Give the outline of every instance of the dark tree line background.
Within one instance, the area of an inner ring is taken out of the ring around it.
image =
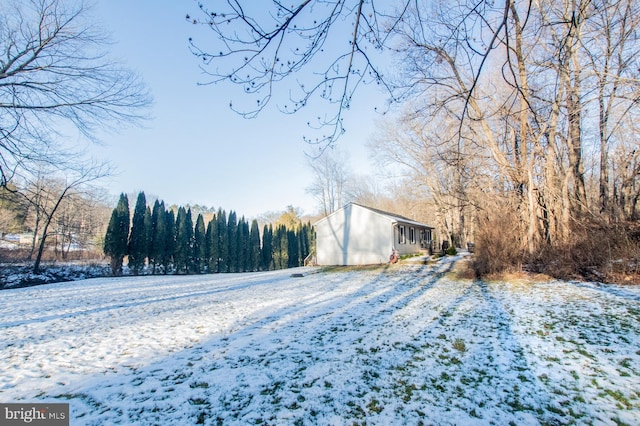
[[[190,208],[167,209],[163,201],[156,200],[152,207],[148,206],[144,192],[139,192],[131,219],[128,197],[122,193],[117,205],[113,210],[105,237],[104,253],[111,258],[111,266],[113,275],[121,275],[124,258],[128,255],[128,266],[133,274],[138,275],[147,267],[147,272],[154,274],[193,274],[262,271],[302,266],[314,247],[315,235],[311,225],[300,221],[293,226],[265,224],[260,233],[258,220],[247,221],[243,216],[238,218],[236,212],[219,209],[206,224],[202,214],[198,214],[194,222]]]

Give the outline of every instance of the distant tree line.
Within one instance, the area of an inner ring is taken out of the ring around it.
[[[144,192],[139,192],[131,219],[127,195],[122,194],[112,213],[105,237],[104,253],[111,258],[111,266],[113,275],[121,275],[124,258],[128,255],[128,265],[134,275],[140,274],[146,266],[151,274],[193,274],[262,271],[302,266],[314,243],[314,231],[309,223],[303,224],[300,220],[295,226],[265,224],[260,234],[258,220],[247,221],[243,216],[238,218],[236,212],[218,209],[206,225],[203,215],[199,213],[194,222],[190,208],[181,206],[167,209],[163,201],[156,200],[152,207],[148,207]]]

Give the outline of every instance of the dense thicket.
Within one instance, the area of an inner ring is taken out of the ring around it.
[[[314,245],[314,231],[309,223],[304,224],[300,221],[286,225],[280,224],[275,227],[271,224],[265,225],[260,236],[258,220],[247,221],[244,216],[239,218],[235,211],[226,212],[220,208],[205,225],[203,214],[198,214],[194,225],[190,208],[173,206],[177,213],[171,208],[167,210],[163,201],[155,201],[152,209],[146,205],[145,195],[142,191],[138,196],[132,221],[131,232],[129,232],[129,209],[127,196],[123,194],[113,213],[105,239],[105,254],[110,256],[114,275],[122,273],[122,263],[125,256],[129,256],[128,265],[134,274],[140,273],[145,265],[149,265],[149,273],[174,273],[178,274],[195,273],[245,272],[281,269],[302,266]]]

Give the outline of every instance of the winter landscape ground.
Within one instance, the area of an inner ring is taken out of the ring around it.
[[[426,265],[401,265],[355,270],[300,269],[244,274],[102,278],[0,291],[0,402],[70,402],[72,425],[134,424],[138,425],[227,424],[433,424],[437,425],[640,424],[640,288],[562,281],[484,282],[459,278],[450,272],[457,256]]]

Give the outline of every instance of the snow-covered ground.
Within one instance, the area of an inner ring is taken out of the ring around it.
[[[558,281],[493,283],[454,279],[448,272],[457,256],[433,265],[399,265],[363,271],[329,272],[305,268],[262,273],[196,276],[155,276],[95,279],[0,291],[0,402],[70,402],[72,425],[134,424],[138,425],[227,424],[500,424],[640,424],[640,288]]]

